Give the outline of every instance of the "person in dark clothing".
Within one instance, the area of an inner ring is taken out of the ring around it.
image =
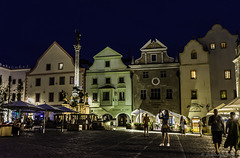
[[[169,129],[168,122],[169,118],[169,114],[168,110],[164,110],[164,114],[163,115],[160,111],[159,115],[159,119],[162,119],[162,138],[163,136],[162,143],[161,142],[160,146],[164,146],[165,139],[167,136],[167,146],[170,146],[170,139],[168,133]]]
[[[217,155],[219,155],[220,151],[219,153],[219,148],[222,141],[222,134],[224,130],[224,134],[226,134],[223,122],[222,117],[218,115],[218,110],[216,109],[214,109],[214,115],[209,117],[208,125],[211,126],[212,136],[213,142],[215,146],[216,152]]]

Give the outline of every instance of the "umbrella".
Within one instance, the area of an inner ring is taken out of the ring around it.
[[[156,116],[151,113],[147,111],[141,109],[137,109],[133,111],[132,111],[131,115],[135,115],[134,116],[140,113],[145,114],[149,114],[147,115],[151,116],[155,117]]]
[[[3,105],[3,107],[8,109],[15,110],[31,110],[36,111],[40,111],[44,110],[42,108],[26,102],[20,101],[16,101],[8,104]]]
[[[59,109],[63,111],[61,112],[66,112],[79,113],[77,111],[70,109],[66,107],[59,105],[61,106],[57,106],[55,107]]]
[[[44,112],[44,120],[43,129],[43,133],[45,133],[45,113],[46,111],[55,112],[64,112],[62,110],[47,104],[42,104],[37,106],[41,108],[45,110],[43,110]]]

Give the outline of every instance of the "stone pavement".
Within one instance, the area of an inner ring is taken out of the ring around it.
[[[151,132],[149,137],[143,137],[143,132],[141,131],[128,130],[120,131],[106,131],[96,130],[90,131],[73,132],[47,132],[45,134],[39,133],[24,132],[21,136],[9,137],[0,137],[0,158],[17,158],[30,157],[39,158],[37,157],[46,158],[54,158],[52,157],[61,158],[98,158],[105,157],[113,158],[124,157],[138,158],[145,157],[154,158],[158,157],[171,158],[193,158],[214,157],[214,147],[210,136],[199,137],[198,135],[190,135],[184,136],[174,133],[170,133],[171,147],[160,147],[161,133],[157,132]],[[220,157],[232,157],[227,154],[227,150],[221,147],[222,152]]]

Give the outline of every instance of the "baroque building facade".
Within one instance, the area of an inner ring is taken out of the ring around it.
[[[75,70],[73,58],[55,41],[43,54],[38,60],[35,66],[27,75],[26,93],[26,97],[27,101],[33,104],[38,105],[46,103],[50,105],[62,105],[64,102],[64,97],[66,97],[69,101],[72,94],[74,83],[74,76]],[[84,86],[84,78],[85,69],[80,67],[80,86],[84,92],[85,87]],[[77,111],[80,111],[80,108],[78,106],[74,109]],[[65,92],[67,96],[64,96],[62,92]]]
[[[121,61],[122,55],[117,52],[109,47],[107,47],[94,56],[94,62],[92,66],[86,72],[86,91],[88,94],[88,102],[90,106],[91,113],[98,115],[98,117],[103,119],[103,121],[108,121],[116,118],[116,126],[124,126],[131,121],[132,101],[131,94],[132,96],[131,84],[130,69]]]
[[[180,114],[180,91],[179,68],[179,63],[174,61],[174,58],[168,56],[167,51],[167,47],[156,39],[154,40],[150,40],[140,49],[141,53],[141,57],[136,60],[130,66],[132,73],[133,91],[132,95],[133,99],[133,110],[141,109],[149,112],[154,115],[157,115],[159,112],[159,110],[169,110],[176,113]],[[136,121],[141,120],[139,115],[133,120]]]

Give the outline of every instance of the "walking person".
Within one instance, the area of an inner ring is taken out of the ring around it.
[[[200,119],[199,124],[199,129],[200,137],[202,137],[202,132],[203,124],[202,119]]]
[[[162,138],[163,136],[162,140],[162,144],[161,142],[160,146],[164,146],[165,139],[167,136],[167,146],[170,146],[170,139],[168,133],[169,129],[168,122],[169,118],[169,114],[168,110],[164,110],[164,114],[163,115],[160,111],[159,118],[160,119],[164,120],[161,122],[163,122],[162,125]]]
[[[184,118],[183,117],[182,115],[180,121],[180,125],[181,135],[183,135],[184,134],[185,136],[185,128],[186,122]]]
[[[215,146],[216,154],[219,155],[220,151],[219,152],[220,145],[222,141],[222,134],[224,130],[224,134],[226,134],[225,131],[223,122],[222,117],[218,115],[218,110],[216,109],[214,109],[214,115],[209,117],[208,125],[211,126],[212,135],[212,139]]]
[[[147,114],[146,113],[144,119],[143,117],[144,129],[144,138],[145,136],[149,137],[149,122],[150,120]],[[147,130],[147,134],[146,136],[146,132]]]
[[[239,150],[240,148],[240,142],[239,127],[240,127],[239,124],[238,120],[235,118],[235,114],[236,113],[232,112],[230,114],[230,119],[227,121],[226,130],[228,129],[228,135],[226,140],[224,144],[224,148],[226,148],[230,147],[230,150],[227,152],[230,154],[233,146],[235,149],[235,156],[237,156],[237,150]]]

